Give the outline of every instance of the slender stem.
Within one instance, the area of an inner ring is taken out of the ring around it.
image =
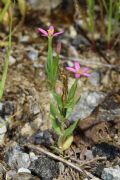
[[[109,0],[109,6],[108,19],[108,26],[107,39],[108,45],[110,42],[112,29],[112,0]]]
[[[12,16],[10,19],[10,24],[9,37],[8,48],[5,60],[3,72],[2,78],[0,84],[0,101],[3,95],[4,90],[7,77],[9,64],[9,59],[11,52],[11,45],[12,39],[11,41],[12,36],[11,38],[12,26]]]

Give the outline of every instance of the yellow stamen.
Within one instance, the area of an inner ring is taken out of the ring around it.
[[[48,29],[48,35],[51,36],[54,34],[54,29],[50,29],[49,31]]]
[[[77,72],[77,74],[83,74],[83,70],[85,70],[81,68],[81,70],[80,68]]]

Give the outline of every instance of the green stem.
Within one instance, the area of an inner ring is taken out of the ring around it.
[[[7,77],[9,64],[9,59],[11,52],[11,45],[12,39],[11,41],[12,36],[11,38],[12,26],[12,18],[11,16],[10,24],[9,37],[8,48],[5,60],[4,66],[3,73],[0,85],[0,101],[3,95],[4,90]]]
[[[48,53],[47,66],[47,72],[49,83],[50,81],[50,85],[52,88],[52,76],[53,78],[52,69],[53,56],[52,43],[52,37],[48,37]]]

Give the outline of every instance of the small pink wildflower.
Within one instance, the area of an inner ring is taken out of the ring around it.
[[[58,36],[63,33],[65,32],[63,30],[58,32],[54,33],[54,26],[50,26],[48,30],[47,31],[41,28],[38,28],[38,31],[42,33],[43,36],[48,37],[54,37]]]
[[[78,62],[74,62],[74,67],[66,67],[66,69],[74,73],[75,74],[75,78],[80,78],[82,76],[90,77],[91,76],[88,71],[89,71],[89,68],[88,67],[82,68],[81,68],[79,63]]]

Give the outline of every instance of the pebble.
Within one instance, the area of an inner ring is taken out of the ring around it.
[[[33,141],[35,144],[39,144],[43,145],[47,147],[52,146],[54,143],[54,139],[53,141],[52,134],[47,130],[43,131],[42,131],[38,133],[34,136],[33,137]]]
[[[0,117],[0,144],[1,146],[4,142],[5,133],[7,132],[7,129],[5,120]]]
[[[37,160],[39,158],[33,153],[35,152],[30,152],[29,154],[31,162]]]
[[[103,180],[120,180],[120,167],[118,166],[114,167],[113,169],[113,167],[105,168],[104,169],[102,173],[102,176],[101,176]]]
[[[41,155],[38,159],[31,163],[30,167],[28,168],[32,171],[31,172],[35,174],[43,180],[51,180],[57,176],[58,176],[59,170],[59,164],[55,161],[45,156]]]
[[[53,1],[45,0],[28,0],[28,1],[32,6],[34,8],[44,9],[47,10],[51,10],[51,8],[55,8],[60,4],[62,0],[51,0]]]
[[[6,172],[6,180],[10,180],[14,178],[16,174],[16,171],[14,170],[10,170]]]
[[[96,87],[100,86],[101,81],[100,72],[98,71],[94,71],[96,72],[91,73],[91,75],[89,79],[90,83],[94,86]]]
[[[11,170],[7,172],[6,175],[6,180],[39,180],[41,179],[37,177],[32,175],[33,174],[27,173],[23,173],[25,172],[19,173],[17,173],[13,170]]]
[[[19,41],[23,43],[28,42],[30,39],[31,38],[27,35],[22,36],[21,34]]]
[[[28,58],[32,61],[34,61],[38,60],[39,51],[33,48],[29,48],[29,51],[27,53]]]
[[[19,168],[18,171],[18,173],[30,173],[31,175],[31,171],[29,169],[25,168]]]
[[[14,169],[24,168],[28,168],[30,164],[30,159],[29,154],[23,152],[19,145],[15,144],[17,143],[12,143],[14,144],[10,145],[6,153],[6,159],[5,157],[6,161],[6,164],[7,162],[9,166]]]
[[[12,56],[10,56],[9,59],[9,65],[12,65],[16,63],[16,59]]]
[[[96,156],[98,155],[99,156],[105,157],[109,160],[113,160],[117,157],[120,157],[120,152],[119,148],[111,144],[108,144],[104,142],[103,142],[99,144],[97,144],[92,148],[93,152],[93,155]]]
[[[5,168],[1,162],[0,164],[0,179],[2,180],[4,175],[6,172],[6,166]]]
[[[7,128],[6,125],[5,120],[0,117],[0,135],[3,134],[5,134],[7,132]]]

